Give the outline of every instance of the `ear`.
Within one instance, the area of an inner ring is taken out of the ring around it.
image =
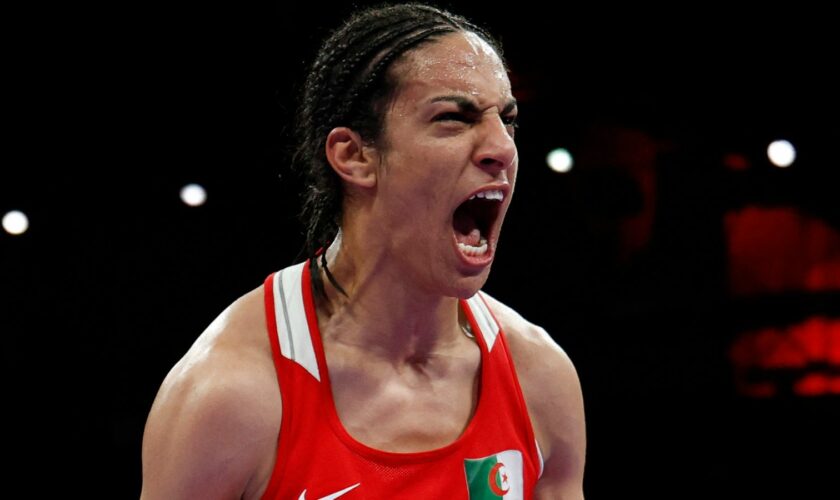
[[[347,127],[336,127],[328,134],[325,147],[327,160],[342,179],[350,184],[365,188],[370,188],[376,186],[376,162],[379,156],[374,154],[369,147],[365,147],[363,140],[358,133]]]

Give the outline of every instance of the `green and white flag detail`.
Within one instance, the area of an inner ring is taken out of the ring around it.
[[[523,469],[521,452],[517,450],[507,450],[487,457],[476,459],[464,459],[464,465],[469,494],[469,498],[482,500],[489,499],[524,500],[522,469]]]

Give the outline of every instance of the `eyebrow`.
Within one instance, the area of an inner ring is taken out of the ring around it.
[[[434,98],[429,101],[431,103],[442,102],[453,102],[457,104],[460,111],[476,114],[480,114],[480,111],[476,103],[472,100],[459,95],[446,95],[444,96],[439,96]],[[507,114],[517,107],[517,102],[515,98],[511,98],[500,113],[501,114]]]

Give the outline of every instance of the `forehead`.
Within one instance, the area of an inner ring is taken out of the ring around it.
[[[494,103],[498,101],[507,101],[512,97],[509,79],[503,63],[493,48],[476,34],[468,32],[459,32],[446,35],[409,53],[395,69],[398,73],[401,98],[412,100],[421,99],[426,95],[441,92],[453,92],[470,95],[480,102]]]

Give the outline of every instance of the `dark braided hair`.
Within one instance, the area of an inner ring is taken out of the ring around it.
[[[429,5],[409,3],[368,8],[353,15],[324,41],[308,73],[300,102],[297,126],[297,144],[292,163],[304,174],[306,186],[304,194],[302,218],[306,228],[305,254],[311,257],[320,249],[324,249],[336,236],[340,226],[344,194],[340,180],[328,163],[324,150],[327,135],[334,127],[345,126],[357,131],[366,143],[382,147],[385,111],[400,82],[388,72],[389,68],[406,53],[449,33],[463,31],[475,33],[489,43],[502,59],[501,45],[482,29],[462,17]],[[321,260],[328,278],[339,291],[344,292],[326,268],[325,251]],[[324,288],[316,271],[311,275],[317,291],[322,293]],[[316,267],[318,259],[311,259],[310,264]]]

